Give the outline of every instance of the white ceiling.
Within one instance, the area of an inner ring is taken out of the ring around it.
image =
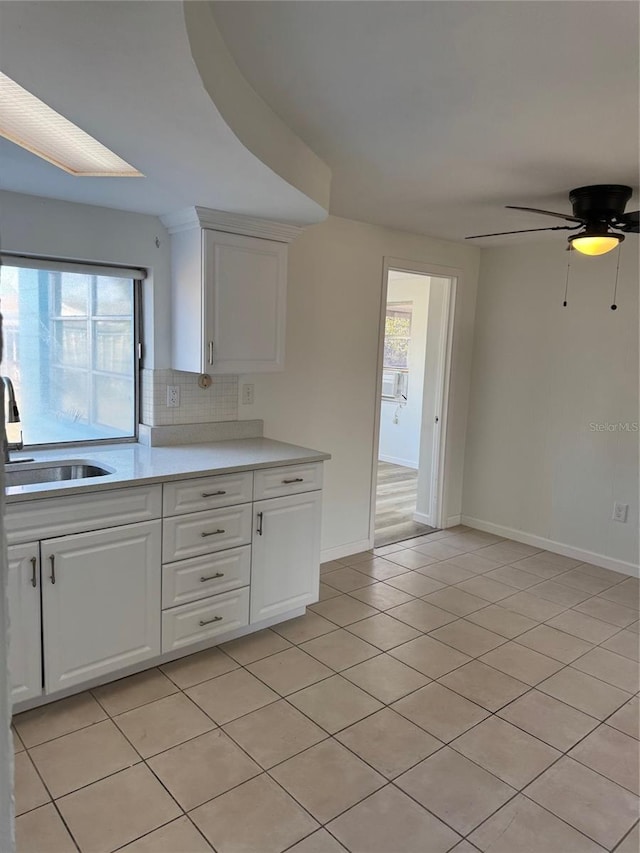
[[[634,2],[407,2],[262,2],[215,2],[213,11],[225,41],[246,79],[289,126],[333,169],[331,212],[338,215],[454,239],[475,233],[560,224],[531,214],[503,210],[507,203],[569,211],[568,190],[591,183],[622,183],[638,187],[638,123],[639,81],[638,4]]]
[[[71,176],[4,139],[0,139],[0,189],[160,215],[193,205],[302,223],[318,221],[327,215],[322,203],[311,198],[304,181],[287,180],[296,169],[271,168],[265,154],[258,158],[230,127],[208,93],[193,58],[181,2],[0,2],[0,68],[5,73],[143,172],[144,178],[88,178]],[[292,164],[320,170],[314,188],[330,184],[330,171],[287,129],[279,128],[263,110],[252,126],[246,120],[242,128],[255,138],[262,124],[289,144]],[[237,85],[237,71],[230,56],[226,65],[216,67],[221,85],[235,85],[234,105],[242,109],[244,92]],[[199,20],[201,42],[209,40],[217,60],[225,62],[224,44],[218,45],[213,16]]]

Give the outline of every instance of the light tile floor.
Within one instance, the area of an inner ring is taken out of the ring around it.
[[[638,755],[638,580],[514,542],[460,527],[323,565],[320,602],[293,621],[15,717],[17,839],[19,853],[103,853],[120,850],[130,853],[393,853],[590,853],[638,851],[639,784]]]

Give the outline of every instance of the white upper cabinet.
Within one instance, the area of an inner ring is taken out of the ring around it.
[[[297,227],[198,209],[163,218],[172,235],[172,368],[190,372],[216,374],[242,374],[279,371],[284,370],[288,242],[301,231]]]
[[[240,374],[284,370],[286,297],[286,276],[287,248],[285,244],[262,239],[205,231],[203,235],[204,269],[204,298],[205,364],[203,372]]]

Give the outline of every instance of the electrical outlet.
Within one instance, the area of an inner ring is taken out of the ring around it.
[[[242,384],[242,405],[252,405],[254,402],[254,384]]]
[[[619,522],[626,523],[628,514],[628,504],[618,503],[620,502],[615,502],[614,505],[612,519]]]
[[[167,390],[166,407],[180,407],[180,390],[179,386],[167,386]]]

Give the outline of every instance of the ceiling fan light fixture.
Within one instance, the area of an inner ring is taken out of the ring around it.
[[[605,230],[589,229],[580,234],[569,237],[569,243],[572,248],[583,254],[590,256],[596,256],[603,255],[615,249],[624,239],[624,235],[611,233]]]

